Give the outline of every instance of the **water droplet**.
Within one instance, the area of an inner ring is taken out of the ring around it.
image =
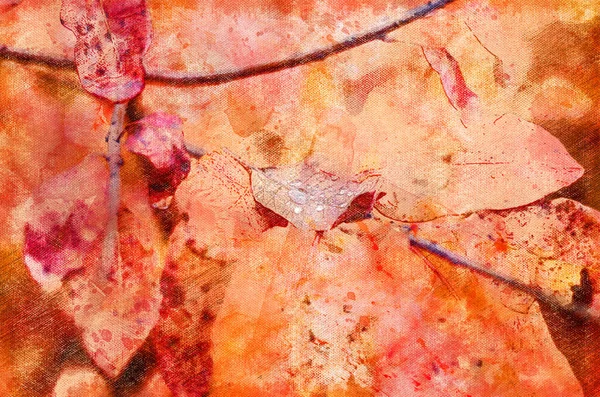
[[[293,211],[294,211],[295,214],[300,214],[302,212],[302,208],[300,207],[295,207]]]
[[[316,206],[315,210],[320,212],[321,211],[325,210],[324,209],[324,206],[320,204]]]
[[[292,190],[288,191],[288,195],[289,197],[294,203],[302,205],[306,204],[308,198],[305,192],[295,189]]]
[[[345,195],[347,193],[346,189],[340,189],[338,192],[339,195]]]

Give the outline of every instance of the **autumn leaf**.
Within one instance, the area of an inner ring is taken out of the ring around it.
[[[559,308],[540,303],[541,312],[556,346],[566,357],[586,396],[596,395],[600,381],[597,375],[598,371],[597,343],[595,337],[598,333],[598,298],[597,287],[600,258],[596,250],[600,237],[600,215],[597,211],[570,200],[558,199],[551,202],[544,202],[521,209],[498,212],[483,212],[466,218],[420,225],[418,234],[431,238],[495,270],[551,293],[563,306]],[[486,294],[498,296],[502,302],[515,309],[520,309],[509,287],[498,293],[496,286],[490,288]],[[586,311],[580,313],[566,310],[574,305]],[[529,303],[524,307],[526,313],[534,298],[529,298]]]
[[[144,71],[142,59],[149,45],[152,30],[145,0],[95,0],[91,1],[79,0],[64,0],[61,9],[61,23],[75,35],[77,41],[75,47],[75,59],[81,83],[87,91],[115,102],[127,101],[138,95],[144,87]]]
[[[173,195],[182,180],[186,178],[190,170],[190,158],[186,150],[183,139],[182,122],[178,116],[160,113],[156,113],[147,116],[127,126],[126,131],[128,135],[126,145],[129,150],[145,158],[150,163],[147,177],[149,181],[150,197],[151,204],[156,208],[165,209],[169,207]]]
[[[510,396],[517,392],[535,396],[556,395],[579,395],[582,390],[563,357],[558,353],[540,311],[534,307],[527,313],[515,311],[498,298],[504,291],[470,272],[454,268],[419,254],[409,246],[404,230],[385,222],[368,220],[341,226],[327,232],[316,242],[313,233],[294,228],[268,230],[264,235],[266,240],[247,250],[244,261],[234,266],[228,288],[213,327],[213,395],[259,396],[267,393],[275,395],[298,395],[302,393],[427,396],[449,394]],[[441,272],[431,272],[432,262]],[[441,277],[450,281],[451,290]],[[535,357],[536,365],[531,366],[531,357]]]
[[[93,361],[109,376],[117,376],[144,341],[157,320],[161,297],[158,281],[162,271],[157,242],[158,235],[147,200],[147,190],[140,184],[127,184],[123,192],[123,205],[119,213],[119,262],[117,268],[105,269],[102,263],[102,245],[107,220],[106,214],[108,171],[105,159],[96,156],[88,158],[72,169],[51,179],[41,186],[35,196],[31,211],[35,215],[25,228],[25,261],[33,278],[47,291],[56,291],[62,308],[82,331],[83,344]],[[88,183],[90,175],[95,178],[93,184]]]
[[[161,282],[161,291],[164,297],[159,321],[152,335],[152,342],[157,354],[158,367],[169,389],[177,396],[205,396],[210,389],[213,368],[212,353],[212,326],[227,286],[231,263],[204,257],[190,247],[187,247],[176,255],[170,255]]]
[[[363,219],[370,214],[376,199],[376,193],[377,175],[372,172],[366,172],[348,179],[322,171],[315,164],[302,163],[295,166],[261,169],[252,169],[252,191],[256,200],[260,203],[283,217],[299,228],[318,231],[327,230],[343,222]]]
[[[425,143],[417,164],[439,172],[430,179],[418,176],[418,168],[413,168],[412,164],[400,161],[382,169],[382,191],[388,194],[376,206],[379,211],[390,218],[408,221],[422,221],[448,214],[460,214],[485,209],[500,209],[516,207],[530,203],[576,181],[583,173],[583,169],[569,154],[558,140],[541,127],[523,120],[511,114],[496,116],[490,110],[482,109],[476,96],[467,86],[456,60],[444,49],[425,48],[424,54],[431,66],[439,73],[443,88],[449,101],[459,112],[462,124],[455,124],[453,129],[446,132],[448,138]]]
[[[230,259],[235,257],[238,247],[246,241],[254,239],[264,230],[274,226],[285,226],[288,222],[269,209],[256,202],[252,194],[248,171],[229,153],[212,152],[197,160],[192,160],[190,173],[177,190],[175,196],[177,207],[183,215],[183,220],[179,225],[180,231],[171,237],[171,244],[181,248],[188,245],[200,252],[206,252],[207,257],[219,259]]]
[[[84,269],[92,259],[93,247],[99,243],[104,233],[103,226],[106,222],[105,193],[108,176],[105,160],[98,156],[86,158],[81,164],[45,182],[34,195],[30,217],[25,227],[24,260],[33,278],[47,291],[53,291],[59,288],[63,279],[73,272]],[[90,178],[97,182],[93,184],[86,183]],[[75,185],[79,189],[72,189]]]

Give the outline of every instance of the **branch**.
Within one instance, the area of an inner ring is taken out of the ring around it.
[[[509,276],[503,275],[490,269],[485,268],[471,260],[443,247],[435,242],[415,236],[407,226],[404,230],[407,232],[409,241],[412,246],[420,248],[448,261],[452,264],[469,269],[476,273],[493,280],[509,286],[516,290],[523,292],[533,297],[541,305],[555,312],[568,314],[581,320],[594,321],[600,324],[600,319],[594,316],[590,313],[586,304],[580,302],[574,297],[572,305],[562,305],[554,296],[547,293],[537,286],[532,286]],[[586,282],[587,273],[582,272],[582,287]]]
[[[120,168],[122,164],[122,160],[120,152],[120,141],[123,130],[127,104],[125,103],[116,103],[114,106],[110,127],[106,137],[107,147],[107,152],[106,156],[109,168],[108,199],[108,220],[106,232],[103,244],[102,257],[102,266],[105,276],[111,274],[113,270],[117,270],[117,277],[121,277],[119,269],[119,250],[118,227],[118,214],[120,202],[120,190],[121,186],[120,173]]]
[[[182,86],[205,85],[216,85],[254,76],[271,73],[323,60],[331,56],[376,40],[386,40],[388,34],[401,27],[426,16],[450,3],[455,0],[434,0],[410,10],[401,18],[377,28],[355,35],[350,36],[343,40],[330,46],[305,53],[292,56],[283,60],[255,65],[254,66],[209,74],[179,73],[166,71],[148,70],[146,76],[147,81],[160,84]],[[55,68],[64,68],[75,69],[75,63],[69,59],[28,52],[24,50],[11,49],[6,46],[0,45],[0,60],[4,59],[24,63],[37,64]]]
[[[0,60],[5,60],[12,61],[24,64],[30,64],[46,66],[51,68],[60,69],[75,69],[75,63],[71,59],[50,55],[34,53],[23,49],[14,49],[4,45],[0,45]]]
[[[199,158],[205,155],[206,153],[205,149],[202,148],[193,144],[184,141],[184,145],[186,150],[190,156],[197,158]]]

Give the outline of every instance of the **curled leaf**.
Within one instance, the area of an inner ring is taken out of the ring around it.
[[[175,191],[179,185],[187,176],[190,170],[190,157],[185,149],[183,137],[182,122],[180,118],[176,116],[162,113],[155,113],[127,126],[126,130],[128,134],[126,145],[129,150],[145,158],[150,164],[150,169],[148,173],[150,202],[154,207],[164,209],[168,207]]]
[[[253,169],[251,174],[252,186],[252,191],[256,200],[263,205],[286,219],[300,229],[323,230],[328,230],[343,222],[362,219],[370,213],[376,200],[375,193],[378,179],[375,173],[368,171],[350,178],[343,178],[337,175],[322,171],[312,164],[302,163],[298,165],[261,169]]]
[[[138,95],[144,87],[144,70],[142,59],[149,45],[152,30],[145,0],[63,0],[61,11],[61,22],[68,29],[72,31],[76,38],[75,51],[75,60],[81,83],[88,92],[116,102],[126,101]]]
[[[431,66],[440,76],[441,82],[449,101],[455,109],[460,110],[466,108],[471,104],[478,104],[478,98],[474,92],[470,90],[466,83],[461,71],[458,63],[455,58],[451,56],[445,48],[423,48],[424,55]]]

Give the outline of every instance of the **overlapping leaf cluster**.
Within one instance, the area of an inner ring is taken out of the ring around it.
[[[490,53],[474,34],[468,12],[446,11],[416,27],[418,46],[389,39],[339,56],[343,59],[230,84],[224,88],[190,90],[180,96],[165,96],[170,87],[144,87],[143,58],[152,36],[145,1],[63,2],[62,23],[76,35],[75,60],[83,88],[116,104],[135,98],[143,117],[128,123],[118,214],[118,262],[103,261],[110,196],[110,171],[103,156],[92,155],[37,185],[26,207],[23,259],[31,278],[41,286],[40,299],[49,299],[59,310],[51,318],[67,318],[67,342],[85,352],[85,357],[65,358],[52,376],[54,395],[110,394],[195,396],[330,395],[531,395],[593,395],[599,390],[596,316],[598,305],[594,287],[598,276],[599,213],[568,199],[545,200],[546,196],[576,181],[584,171],[557,139],[543,128],[505,111],[506,91],[490,106],[491,94],[471,83],[452,47],[469,35],[472,48],[501,64],[479,80],[506,86],[520,75],[502,68],[501,57]],[[569,311],[535,304],[533,298],[462,269],[409,245],[405,221],[416,235],[428,238],[487,267],[556,296],[561,308],[584,304],[588,316],[582,320]],[[228,146],[234,150],[213,150],[199,159],[188,156],[182,130],[208,147]],[[263,55],[259,48],[228,55],[240,66]],[[148,357],[142,375],[128,386],[122,384],[141,357]],[[347,18],[373,18],[357,5],[358,13],[338,9]],[[493,22],[494,4],[475,14]],[[267,28],[263,34],[279,45],[283,39]],[[186,55],[165,51],[175,65]],[[438,37],[431,26],[448,29],[444,38]],[[311,21],[311,12],[288,19]],[[295,26],[297,35],[310,34]],[[106,118],[100,105],[97,118]]]

